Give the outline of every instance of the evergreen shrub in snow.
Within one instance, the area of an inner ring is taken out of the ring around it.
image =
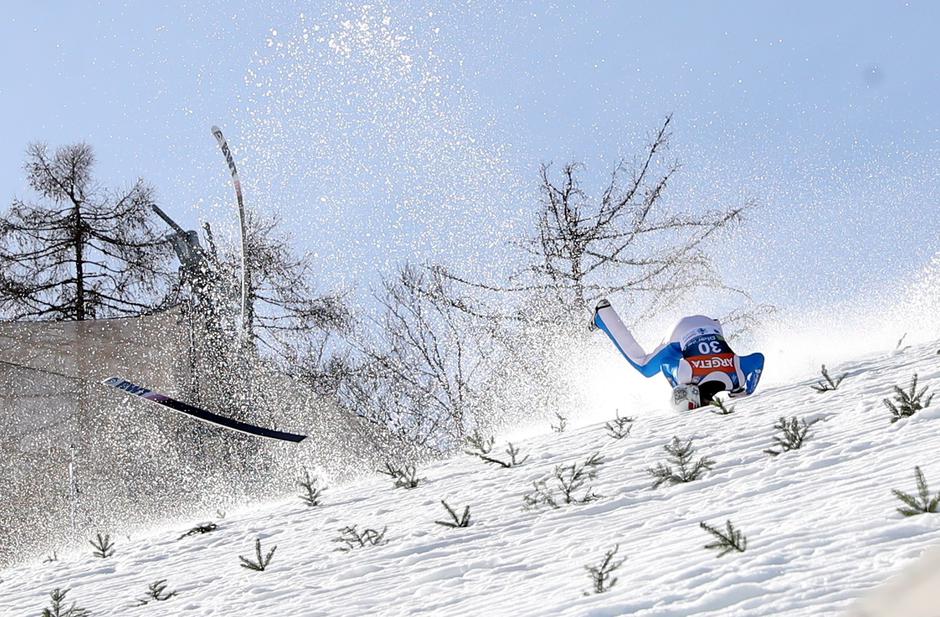
[[[670,465],[660,463],[654,468],[647,468],[648,472],[655,480],[651,488],[657,488],[665,483],[676,484],[690,482],[699,478],[705,471],[709,470],[714,466],[715,462],[703,456],[696,462],[692,462],[695,455],[695,450],[692,444],[693,438],[688,439],[684,445],[678,437],[674,436],[671,443],[664,446],[665,450],[670,457],[669,461]]]
[[[385,535],[387,530],[387,526],[380,531],[369,528],[359,532],[357,525],[344,527],[340,531],[341,535],[332,541],[345,545],[338,548],[339,551],[348,552],[357,548],[363,548],[369,546],[377,546],[386,544]]]
[[[277,547],[275,545],[264,557],[262,554],[261,543],[260,538],[257,538],[255,544],[256,559],[253,561],[239,554],[240,564],[244,568],[256,571],[265,571],[270,562]]]
[[[137,606],[143,606],[148,604],[153,601],[166,601],[173,597],[179,595],[177,591],[166,592],[167,583],[166,579],[161,579],[150,584],[146,596],[143,598],[138,600]]]
[[[716,540],[706,545],[705,549],[715,550],[719,551],[717,557],[721,557],[732,551],[745,552],[747,544],[747,539],[740,530],[735,529],[730,520],[727,520],[724,532],[713,527],[704,522],[700,522],[700,527],[716,538]]]
[[[600,496],[594,493],[590,485],[590,481],[596,478],[598,467],[605,462],[603,456],[596,452],[582,463],[575,463],[568,465],[558,465],[554,469],[551,477],[533,483],[534,488],[532,492],[524,496],[525,509],[533,509],[543,506],[558,508],[562,505],[582,504],[597,500]]]
[[[724,402],[720,399],[716,398],[711,401],[710,406],[712,412],[718,415],[728,415],[733,414],[736,408],[733,406],[726,406]]]
[[[304,469],[304,479],[297,482],[304,489],[304,493],[299,496],[302,501],[309,507],[314,507],[320,505],[320,498],[324,489],[325,488],[317,486],[319,481],[317,477],[311,478],[308,471]]]
[[[603,560],[598,566],[585,566],[592,580],[593,586],[593,593],[598,594],[603,593],[611,589],[616,583],[618,579],[610,575],[625,563],[625,558],[618,561],[614,559],[619,548],[619,544],[612,549],[607,551]],[[588,592],[584,595],[590,595]]]
[[[96,539],[88,541],[94,547],[93,556],[100,558],[108,558],[114,554],[114,543],[111,542],[109,534],[96,533]]]
[[[200,523],[190,529],[181,535],[178,539],[182,539],[189,536],[199,535],[212,532],[218,530],[218,524],[211,522],[207,522],[203,523]]]
[[[417,477],[416,467],[410,464],[400,468],[395,467],[390,463],[386,463],[386,468],[383,470],[379,470],[379,472],[389,476],[394,480],[394,487],[399,488],[412,489],[417,487],[422,479]]]
[[[834,380],[830,375],[825,365],[822,365],[821,372],[823,380],[818,381],[817,384],[810,386],[819,393],[823,393],[829,391],[836,390],[845,378],[847,374],[844,374],[837,379]]]
[[[69,589],[61,589],[57,588],[50,592],[51,600],[51,606],[42,610],[41,617],[86,617],[91,614],[88,610],[77,607],[74,602],[70,607],[66,608],[63,604]]]
[[[897,508],[898,512],[907,517],[913,516],[925,513],[936,513],[940,502],[940,492],[932,499],[929,494],[929,490],[923,473],[919,466],[915,466],[915,473],[918,490],[918,496],[916,497],[898,490],[892,490],[892,493],[908,507],[902,508]]]
[[[892,414],[891,421],[893,423],[903,418],[910,417],[915,413],[929,406],[933,398],[932,394],[924,398],[929,387],[924,386],[921,390],[917,391],[918,379],[916,372],[912,378],[909,389],[906,391],[898,386],[893,386],[895,393],[894,401],[885,398],[883,402]]]
[[[615,419],[606,423],[605,428],[612,439],[622,439],[629,436],[633,426],[634,418],[630,417],[623,417],[619,416],[619,411],[616,412]]]
[[[772,439],[774,439],[776,450],[772,448],[763,451],[772,456],[776,456],[788,451],[801,448],[812,423],[808,423],[804,420],[799,420],[794,416],[789,421],[782,416],[773,427],[780,433]]]
[[[514,445],[510,442],[505,452],[509,455],[509,460],[503,460],[483,454],[478,456],[485,462],[498,465],[504,468],[511,468],[522,464],[529,458],[529,454],[519,460],[518,456],[521,452],[516,449]]]
[[[454,528],[464,528],[469,526],[470,522],[470,507],[466,506],[461,516],[458,516],[454,510],[443,500],[440,500],[453,521],[435,521],[435,523],[444,526]]]
[[[467,448],[464,452],[471,455],[486,455],[491,452],[495,442],[495,438],[491,436],[485,437],[476,429],[471,435],[466,438],[465,444]]]

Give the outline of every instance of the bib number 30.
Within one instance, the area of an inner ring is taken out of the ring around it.
[[[716,354],[722,353],[722,347],[720,341],[712,341],[710,342],[702,342],[698,343],[698,349],[701,355]]]

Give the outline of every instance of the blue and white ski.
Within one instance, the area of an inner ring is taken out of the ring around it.
[[[301,442],[306,436],[266,428],[246,423],[210,412],[128,381],[120,377],[111,377],[102,381],[103,384],[115,388],[124,392],[147,400],[167,408],[205,422],[243,433],[262,437],[293,442]]]

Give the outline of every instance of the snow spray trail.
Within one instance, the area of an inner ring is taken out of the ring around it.
[[[865,294],[837,305],[818,307],[779,316],[758,330],[755,336],[757,346],[768,357],[764,386],[780,384],[817,375],[821,364],[832,366],[842,361],[873,355],[895,353],[910,345],[937,340],[940,336],[940,323],[937,318],[937,307],[940,303],[940,253],[914,276],[872,294]]]
[[[779,312],[767,318],[748,336],[733,347],[741,353],[763,352],[767,359],[761,389],[790,384],[795,381],[817,379],[822,364],[834,368],[843,362],[898,353],[908,346],[940,339],[940,325],[936,307],[940,305],[940,253],[916,274],[887,288],[836,304]],[[668,413],[666,403],[667,387],[661,378],[643,379],[627,366],[619,355],[603,340],[596,346],[589,345],[571,351],[561,371],[574,375],[583,407],[576,419],[576,424],[600,421],[619,411],[623,415],[643,415]],[[678,313],[672,312],[638,330],[638,339],[651,348]],[[707,302],[698,305],[687,302],[686,306],[709,306]]]
[[[278,214],[314,249],[321,282],[352,286],[376,281],[377,265],[466,255],[468,268],[481,259],[489,267],[500,260],[486,259],[502,249],[517,208],[509,196],[519,183],[507,170],[505,146],[486,134],[492,120],[460,78],[461,54],[450,39],[460,23],[473,22],[473,7],[454,8],[441,12],[379,2],[360,6],[343,3],[307,13],[286,8],[280,27],[271,29],[246,69],[244,94],[233,111],[240,132],[230,138],[241,144],[246,190],[267,214]]]

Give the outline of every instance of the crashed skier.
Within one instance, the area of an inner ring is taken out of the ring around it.
[[[673,387],[672,404],[676,410],[691,410],[711,403],[718,392],[727,391],[730,397],[740,397],[752,394],[756,388],[763,368],[764,357],[760,352],[741,357],[734,353],[725,340],[721,326],[718,321],[702,315],[686,316],[678,322],[667,339],[651,352],[646,354],[606,299],[601,299],[596,305],[592,325],[604,331],[628,362],[645,377],[651,377],[661,372]]]

